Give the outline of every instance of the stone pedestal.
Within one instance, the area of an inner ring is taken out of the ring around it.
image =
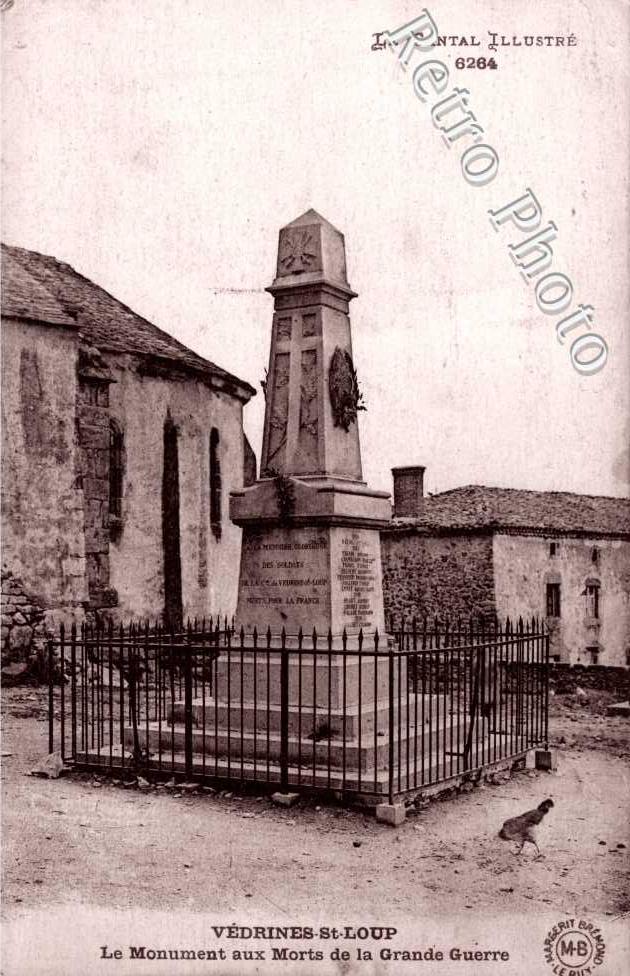
[[[384,636],[384,624],[379,525],[386,524],[389,504],[386,498],[363,490],[337,492],[326,485],[321,488],[291,480],[296,499],[295,514],[282,520],[277,510],[277,484],[271,481],[252,488],[239,497],[232,497],[232,518],[244,527],[236,622],[250,634],[256,626],[258,633],[265,633],[268,627],[278,636],[283,628],[288,637],[297,637],[300,631],[310,638],[314,629],[324,640],[330,631],[337,647],[345,631],[349,647],[356,646],[359,631],[363,631],[366,644],[376,630]],[[275,515],[266,520],[249,516],[249,509],[275,510]],[[374,512],[374,518],[351,517],[347,511],[352,508]]]

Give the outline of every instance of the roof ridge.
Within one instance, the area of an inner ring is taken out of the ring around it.
[[[91,287],[96,288],[109,298],[128,314],[141,321],[152,328],[158,331],[169,340],[177,345],[185,352],[192,352],[200,358],[221,372],[225,372],[221,367],[192,350],[166,331],[152,322],[123,302],[101,285],[80,272],[72,265],[53,256],[22,248],[3,244],[3,247],[9,247],[22,253],[34,255],[52,263],[54,267],[66,268],[75,276]],[[30,274],[36,274],[30,267],[26,267],[20,262],[21,266]],[[67,300],[56,298],[56,300],[68,308]],[[46,285],[40,281],[43,287],[49,290]]]
[[[50,283],[45,276],[57,272],[59,279],[57,289],[51,292],[53,298],[72,316],[83,315],[87,325],[91,319],[98,321],[87,297],[84,302],[71,300],[64,292],[62,276],[69,275],[79,288],[94,295],[97,301],[99,295],[113,306],[109,314],[124,315],[131,326],[136,325],[138,332],[141,328],[147,330],[167,348],[153,350],[137,348],[138,344],[142,347],[143,337],[145,345],[150,341],[140,334],[136,336],[135,348],[131,348],[126,351],[139,355],[151,355],[158,359],[164,359],[199,370],[205,369],[222,379],[233,382],[250,396],[256,393],[251,385],[195,351],[164,329],[152,322],[123,302],[101,285],[84,275],[69,263],[50,255],[2,242],[2,249],[19,264],[21,268],[50,293]],[[95,345],[107,348],[112,341],[115,349],[124,344],[124,336],[114,337],[107,338],[107,323],[105,319],[101,324],[106,335],[92,337]],[[72,289],[72,284],[69,280],[67,287]],[[38,274],[38,264],[43,266]]]
[[[477,489],[482,491],[505,492],[534,495],[543,495],[548,496],[552,495],[565,496],[569,496],[582,499],[592,499],[598,501],[606,500],[619,501],[626,501],[630,502],[630,496],[595,495],[587,493],[583,493],[559,489],[550,490],[540,489],[534,489],[469,484],[445,490],[445,491],[426,495],[424,499],[434,499],[471,489]]]

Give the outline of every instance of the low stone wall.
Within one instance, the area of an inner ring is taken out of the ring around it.
[[[595,665],[588,666],[554,662],[549,665],[549,687],[558,695],[575,694],[576,689],[606,691],[619,700],[630,700],[630,668]],[[459,689],[468,689],[468,695],[471,687],[470,660],[464,667],[462,662],[449,662],[448,666],[441,663],[437,665],[420,657],[410,659],[409,672],[411,678],[416,668],[418,686],[429,687],[433,693],[449,692],[456,695]],[[522,681],[525,689],[541,687],[542,669],[540,665],[524,665],[522,673]],[[517,670],[513,664],[501,670],[499,677],[490,680],[489,689],[494,688],[499,680],[503,689],[513,687],[517,679]]]
[[[46,637],[45,622],[45,611],[25,589],[21,580],[13,575],[11,571],[3,568],[1,576],[1,661],[3,666],[16,662],[27,662],[44,649]]]
[[[495,609],[492,545],[492,536],[451,535],[430,537],[399,527],[381,531],[381,553],[383,573],[383,585],[386,619],[399,622],[402,617],[409,621],[414,615],[420,619],[425,615],[430,619],[436,616],[454,621],[460,616],[464,622],[471,616],[494,615]]]
[[[575,693],[577,688],[605,691],[613,694],[621,700],[626,700],[630,698],[630,668],[599,665],[571,665],[567,663],[553,663],[550,667],[550,687],[559,695]]]

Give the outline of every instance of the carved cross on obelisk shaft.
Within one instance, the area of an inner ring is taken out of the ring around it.
[[[361,462],[356,412],[352,413],[353,382],[351,338],[348,311],[349,302],[355,295],[347,283],[343,235],[314,211],[310,211],[280,230],[276,279],[268,290],[275,296],[275,307],[266,393],[267,397],[260,477],[272,477],[278,474],[317,478],[330,477],[362,482]],[[330,366],[338,349],[334,364],[345,364],[346,376],[330,377]],[[353,419],[341,425],[335,398],[343,400],[345,395],[344,417]]]
[[[269,375],[266,426],[268,434],[262,472],[264,477],[277,473],[317,473],[323,470],[324,458],[320,450],[319,429],[320,404],[317,377],[321,354],[321,330],[318,326],[318,310],[301,313],[289,310],[274,315],[271,357]]]

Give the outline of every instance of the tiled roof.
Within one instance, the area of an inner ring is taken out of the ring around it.
[[[566,492],[543,492],[472,485],[424,497],[421,514],[416,517],[399,517],[394,519],[391,531],[417,530],[426,533],[436,532],[485,530],[531,532],[538,534],[572,534],[602,536],[630,537],[630,499],[575,494]]]
[[[2,316],[24,319],[49,324],[76,327],[76,321],[55,298],[8,250],[3,247],[2,252]]]
[[[69,265],[54,258],[24,249],[2,244],[2,270],[3,278],[2,315],[60,324],[76,323],[81,333],[89,343],[103,350],[111,350],[176,364],[186,370],[218,380],[242,399],[248,399],[256,392],[250,385],[193,352],[168,334],[134,312],[103,289],[78,273]],[[63,320],[52,318],[55,314],[63,316]]]

